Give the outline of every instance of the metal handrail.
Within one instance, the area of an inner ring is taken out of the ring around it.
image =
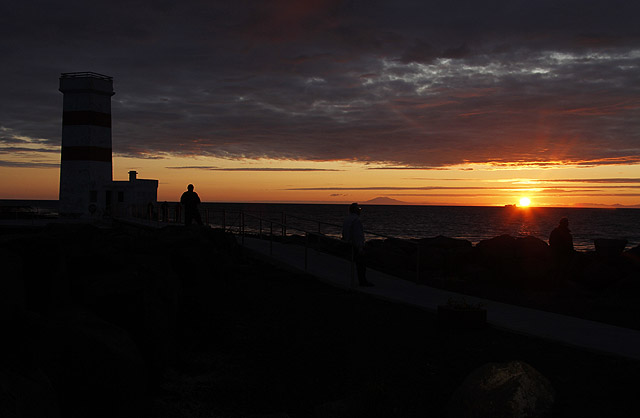
[[[244,240],[247,230],[246,219],[250,218],[258,221],[257,235],[262,239],[263,233],[263,223],[269,223],[270,256],[273,254],[273,249],[274,225],[280,229],[282,238],[286,238],[288,229],[304,233],[305,243],[305,271],[308,267],[308,256],[309,236],[318,236],[330,240],[340,242],[343,240],[322,233],[320,225],[332,226],[338,228],[343,226],[333,223],[315,220],[294,215],[290,215],[283,212],[281,216],[282,221],[278,221],[242,211],[231,211],[223,209],[218,211],[205,208],[203,213],[207,225],[221,225],[223,230],[231,232],[235,229],[241,238],[241,245],[244,245]],[[317,232],[294,226],[286,221],[291,218],[319,224]],[[406,240],[409,243],[416,246],[416,283],[420,278],[420,258],[421,254],[420,249],[420,243],[410,240]],[[164,220],[164,215],[161,221],[159,214],[154,220],[151,213],[146,213],[145,219],[150,223],[155,223],[158,227]],[[366,230],[362,231],[367,235],[387,239],[398,239],[395,237]],[[178,209],[179,205],[174,205],[175,221],[173,222],[178,223],[182,222],[181,211]],[[222,212],[222,223],[215,222],[215,217],[209,215],[218,212]],[[352,268],[352,283],[353,281],[353,271],[354,255],[352,250],[351,258]],[[227,215],[237,215],[236,222],[229,222],[231,218]],[[171,223],[172,218],[170,215],[167,223]],[[137,213],[134,208],[132,215]]]
[[[293,218],[305,221],[316,223],[324,225],[338,227],[343,227],[340,225],[322,221],[319,221],[302,217],[294,215],[287,214],[287,217],[292,218]]]
[[[286,214],[287,218],[293,218],[303,220],[309,222],[317,223],[322,225],[333,226],[338,228],[342,228],[342,225],[321,221],[305,218],[294,215]],[[378,233],[372,231],[364,230],[363,232],[366,234],[388,239],[394,239],[397,237],[394,237]]]
[[[304,251],[304,270],[307,271],[309,264],[309,235],[316,235],[329,240],[342,241],[335,238],[319,233],[308,231],[304,229],[286,225],[285,222],[279,222],[242,212],[242,221],[243,225],[242,232],[242,245],[244,245],[244,238],[245,232],[244,225],[245,217],[254,218],[260,222],[259,232],[261,237],[262,233],[262,222],[264,221],[270,223],[270,232],[269,236],[270,248],[270,255],[273,255],[273,225],[282,227],[283,237],[286,237],[286,230],[287,228],[299,231],[304,233],[305,240]],[[350,259],[351,267],[351,281],[350,286],[354,288],[355,282],[355,265],[354,250],[351,246],[351,255]],[[287,219],[284,215],[282,219]]]
[[[281,226],[283,230],[292,229],[305,233],[305,270],[307,270],[308,257],[307,259],[308,239],[309,235],[317,235],[329,240],[340,241],[340,240],[319,232],[312,232],[305,229],[294,227],[286,224],[252,215],[244,215],[261,221],[265,221],[271,223],[271,232],[273,224]],[[417,242],[411,241],[406,241],[416,246],[416,282],[419,282],[420,274],[420,249],[421,245]],[[325,222],[313,220],[306,218],[298,217],[294,215],[286,215],[284,219],[293,217],[299,219],[311,222],[315,222],[342,228],[341,227],[343,226]],[[362,231],[366,234],[387,239],[397,239],[394,237],[369,231]],[[354,259],[353,248],[352,251],[351,257],[352,269],[352,285],[354,278]],[[244,226],[243,228],[243,240],[244,238]],[[261,226],[259,234],[261,237]],[[270,236],[270,242],[272,237],[272,233]],[[272,249],[270,249],[270,254],[272,254]],[[272,248],[272,241],[270,245]]]

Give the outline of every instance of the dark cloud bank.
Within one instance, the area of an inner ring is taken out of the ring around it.
[[[397,166],[438,167],[467,162],[570,162],[582,165],[640,163],[640,41],[640,3],[625,1],[383,1],[289,0],[269,1],[130,1],[90,2],[73,0],[62,2],[41,1],[5,2],[0,6],[0,51],[4,61],[1,82],[0,120],[5,146],[21,147],[14,135],[43,139],[50,145],[59,144],[62,94],[56,91],[60,72],[93,71],[114,76],[116,94],[113,99],[114,145],[116,153],[139,156],[206,155],[228,158],[270,158],[319,161],[336,160],[382,162]]]

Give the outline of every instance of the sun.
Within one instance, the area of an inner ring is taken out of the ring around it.
[[[531,200],[529,198],[525,197],[524,197],[519,200],[519,206],[523,207],[527,207],[531,204]]]

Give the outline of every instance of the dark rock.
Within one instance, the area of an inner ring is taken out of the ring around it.
[[[533,236],[527,236],[525,237],[520,237],[515,239],[515,252],[517,257],[522,258],[533,258],[542,261],[548,261],[549,253],[549,246],[545,241]]]
[[[473,246],[470,241],[440,236],[432,238],[426,238],[415,241],[419,244],[420,260],[420,269],[430,271],[432,275],[439,276],[455,276],[462,275],[471,260],[473,252]]]
[[[533,258],[546,260],[549,256],[549,247],[546,242],[533,236],[528,236],[515,238],[509,235],[503,235],[487,240],[480,241],[476,246],[480,256],[496,261],[503,261],[507,260]]]
[[[551,288],[562,284],[558,279],[552,281],[550,275],[552,269],[551,254],[550,248],[546,242],[533,236],[517,237],[515,244],[516,248],[515,253],[518,265],[518,269],[517,273],[523,282],[524,286],[530,289],[535,288]]]
[[[407,255],[412,256],[416,253],[416,244],[410,241],[396,238],[388,238],[383,241],[383,249],[394,253]]]
[[[557,280],[551,280],[550,274],[552,267],[550,249],[546,242],[533,236],[528,236],[515,238],[508,235],[502,235],[491,239],[480,241],[475,248],[475,262],[487,270],[481,279],[488,283],[503,286],[531,289],[542,288],[552,288],[562,284]]]
[[[626,239],[610,239],[601,238],[597,239],[594,239],[594,243],[597,254],[602,257],[616,257],[622,254],[628,242]]]
[[[445,250],[468,249],[472,248],[472,243],[467,240],[458,239],[442,236],[442,235],[431,238],[425,238],[417,240],[420,245],[426,247],[433,247]]]
[[[367,257],[373,267],[379,267],[398,274],[411,274],[411,278],[415,279],[415,272],[418,267],[422,276],[433,276],[454,275],[465,265],[472,253],[472,245],[469,241],[450,238],[442,236],[413,240],[408,240],[393,238],[389,238],[382,240],[371,240],[367,242],[366,251]]]
[[[519,276],[515,277],[520,268],[516,259],[516,239],[508,235],[503,235],[478,242],[474,248],[474,263],[479,269],[474,280],[490,286],[511,287],[519,285]]]
[[[550,417],[555,397],[554,391],[549,381],[541,374],[532,367],[523,362],[516,361],[507,363],[490,363],[481,367],[470,374],[452,396],[448,410],[450,418],[519,418]]]
[[[480,256],[491,260],[491,262],[508,259],[513,259],[516,254],[516,239],[513,237],[507,234],[478,242],[476,246]]]
[[[627,276],[632,276],[639,277],[638,271],[638,267],[632,260],[627,257],[615,256],[601,256],[594,252],[590,252],[579,256],[580,262],[573,267],[579,272],[579,282],[584,285],[587,289],[594,291],[600,291],[612,287],[616,287],[619,282]]]
[[[631,257],[629,258],[640,261],[640,245],[637,246],[632,248],[624,253]]]

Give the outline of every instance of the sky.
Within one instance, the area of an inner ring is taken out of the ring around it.
[[[126,180],[128,170],[137,170],[140,178],[159,179],[158,200],[175,201],[191,182],[205,202],[364,202],[377,198],[432,205],[511,205],[528,196],[533,206],[640,206],[640,2],[609,0],[552,1],[542,0],[467,1],[379,0],[91,1],[25,1],[0,3],[0,199],[58,199],[62,101],[58,86],[61,72],[92,71],[114,77],[115,94],[112,99],[114,180]]]

